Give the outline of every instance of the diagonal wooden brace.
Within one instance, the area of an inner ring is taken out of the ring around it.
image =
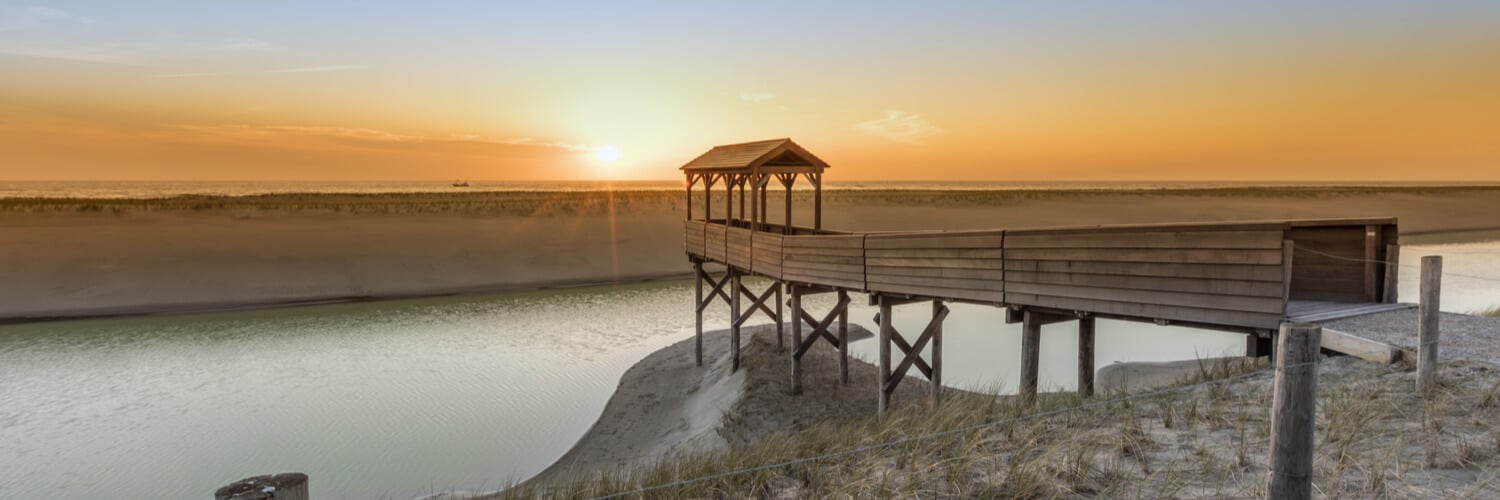
[[[938,331],[949,312],[948,308],[944,306],[938,307],[929,323],[918,337],[914,345],[902,348],[905,353],[902,360],[892,371],[892,376],[887,382],[883,390],[888,394],[893,393],[914,363],[919,366],[927,364],[920,357],[921,350],[932,340],[934,333]],[[892,340],[899,339],[899,335],[893,333]],[[925,372],[931,378],[931,369]],[[904,344],[904,339],[896,345]]]
[[[731,297],[723,288],[731,282],[732,274],[726,274],[721,280],[714,280],[712,276],[700,269],[699,271],[699,277],[712,285],[712,289],[707,297],[697,305],[697,311],[700,312],[706,309],[714,300],[715,296],[723,299],[726,304],[732,302]]]
[[[829,328],[847,306],[850,302],[848,296],[841,294],[838,302],[827,314],[820,322],[804,310],[800,311],[800,320],[805,321],[814,328],[803,342],[797,347],[794,356],[798,358],[802,357],[808,349],[820,339],[825,339],[836,347],[840,347],[840,342],[833,334],[829,332]]]
[[[747,311],[740,316],[734,326],[740,326],[752,316],[756,310],[762,311],[771,319],[776,322],[781,322],[780,314],[770,308],[769,304],[771,299],[775,297],[779,291],[779,285],[774,283],[759,295],[758,295],[750,289],[742,284],[738,285],[742,294],[746,295],[752,299],[751,303]]]

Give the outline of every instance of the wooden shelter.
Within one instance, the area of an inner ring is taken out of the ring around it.
[[[982,230],[862,233],[827,230],[821,227],[822,174],[828,165],[787,138],[715,147],[685,165],[689,206],[684,243],[697,277],[698,363],[702,362],[702,313],[715,300],[722,299],[730,305],[733,365],[738,368],[739,328],[752,314],[764,313],[777,324],[779,348],[784,325],[782,293],[790,294],[792,388],[801,390],[800,359],[807,349],[824,339],[839,349],[847,383],[847,318],[850,293],[865,293],[880,310],[880,410],[908,369],[917,369],[929,378],[934,402],[940,395],[942,324],[948,312],[944,302],[962,302],[1007,308],[1007,320],[1023,323],[1021,393],[1029,397],[1036,394],[1041,325],[1078,320],[1079,390],[1093,392],[1094,318],[1151,322],[1246,333],[1248,355],[1268,355],[1271,339],[1282,322],[1323,320],[1408,307],[1396,302],[1397,227],[1395,218],[1251,221]],[[929,324],[910,342],[891,325],[895,306],[931,301]],[[814,185],[812,227],[793,226],[791,187],[802,176]],[[766,191],[772,175],[787,189],[784,224],[766,221]],[[815,293],[837,293],[836,305],[820,316],[804,311],[801,297]],[[712,218],[712,187],[721,181],[725,186],[725,217]],[[705,211],[699,219],[691,212],[692,188],[702,181]],[[773,283],[763,291],[750,290],[741,280],[749,274],[769,278]],[[725,276],[718,279],[704,270],[706,262],[725,265]],[[930,361],[919,357],[931,345]],[[901,357],[893,367],[893,346]]]

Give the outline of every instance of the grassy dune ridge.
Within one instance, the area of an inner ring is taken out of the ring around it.
[[[369,214],[544,215],[593,215],[615,211],[669,207],[673,212],[683,209],[685,195],[679,190],[624,190],[618,191],[498,191],[390,193],[295,193],[240,196],[195,195],[140,199],[38,198],[0,198],[0,213],[92,212],[105,213],[237,210],[257,212],[283,211]],[[924,190],[832,189],[824,191],[824,203],[853,205],[874,204],[935,207],[999,206],[1026,201],[1108,196],[1171,197],[1225,197],[1303,200],[1388,194],[1429,195],[1500,192],[1500,186],[1371,186],[1325,187],[1268,186],[1264,187],[1111,189]],[[792,194],[795,203],[810,203],[813,192],[799,189]],[[723,189],[714,190],[715,212],[722,210]],[[701,210],[702,188],[694,190],[695,205]],[[783,192],[773,189],[770,198],[780,201]]]
[[[1106,394],[1090,400],[1071,394],[1046,394],[1031,408],[1013,398],[957,393],[934,411],[912,404],[884,418],[830,419],[778,433],[724,451],[669,458],[650,466],[571,479],[548,490],[522,486],[487,498],[581,498],[629,492],[641,487],[710,478],[626,498],[961,497],[992,498],[1263,498],[1269,437],[1269,394],[1272,379],[1262,363],[1237,361],[1227,364],[1203,365],[1192,383],[1246,373],[1240,378],[1136,395]],[[1500,373],[1491,365],[1460,362],[1443,366],[1440,394],[1425,402],[1413,391],[1414,375],[1403,367],[1378,366],[1349,358],[1329,358],[1320,368],[1314,484],[1326,496],[1358,498],[1494,498],[1500,491]]]

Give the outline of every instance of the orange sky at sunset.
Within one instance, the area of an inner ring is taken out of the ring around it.
[[[98,2],[0,3],[0,180],[430,179],[529,180],[678,178],[676,167],[715,144],[790,136],[834,165],[830,179],[1057,180],[1500,180],[1500,6],[1481,2],[1200,5],[1196,2],[1079,6],[1005,6],[988,3],[803,5],[795,4],[637,6],[447,4],[403,7],[273,2],[250,5],[163,1],[137,8]],[[595,152],[606,144],[619,148],[619,161],[601,162]]]

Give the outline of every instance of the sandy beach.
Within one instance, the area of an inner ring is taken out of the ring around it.
[[[0,320],[226,309],[325,301],[487,292],[682,277],[689,269],[681,252],[684,203],[679,192],[499,193],[361,195],[314,194],[156,200],[0,200]],[[1155,222],[1370,216],[1397,216],[1404,235],[1478,231],[1497,227],[1492,210],[1500,204],[1500,188],[1365,188],[1333,191],[1280,188],[1216,190],[960,192],[912,191],[829,191],[825,198],[826,227],[855,230],[978,229]]]

